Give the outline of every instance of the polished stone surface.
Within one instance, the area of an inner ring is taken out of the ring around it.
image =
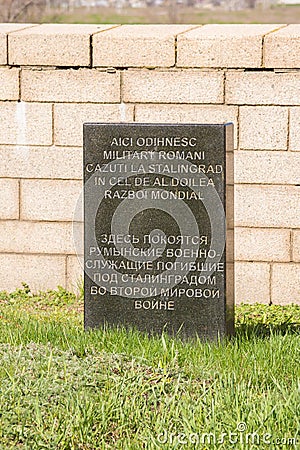
[[[233,332],[233,190],[232,125],[102,124],[84,124],[85,235],[85,329],[101,326],[106,323],[113,326],[123,325],[152,333],[160,333],[164,330],[184,337],[197,335],[201,338],[215,338]]]

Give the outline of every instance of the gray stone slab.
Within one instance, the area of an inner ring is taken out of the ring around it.
[[[85,281],[85,329],[99,327],[104,325],[133,327],[151,333],[167,332],[185,337],[197,335],[201,338],[215,339],[233,332],[233,312],[234,298],[233,285],[233,189],[232,124],[208,125],[186,124],[84,124]]]

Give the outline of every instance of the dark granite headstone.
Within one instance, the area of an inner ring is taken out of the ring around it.
[[[216,338],[232,333],[234,296],[233,289],[233,164],[232,142],[233,125],[157,124],[84,124],[85,281],[85,329],[102,326],[103,324],[131,326],[143,331],[158,333],[164,331],[184,337],[197,335],[202,338]]]

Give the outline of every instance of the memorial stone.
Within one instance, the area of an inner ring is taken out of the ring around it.
[[[167,332],[181,337],[198,336],[204,339],[215,339],[233,332],[234,283],[233,256],[233,167],[232,124],[207,125],[189,124],[105,124],[89,123],[84,125],[84,170],[85,284],[85,329],[96,328],[104,325],[133,327],[151,333]]]

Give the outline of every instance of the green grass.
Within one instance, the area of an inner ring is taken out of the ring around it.
[[[26,21],[31,21],[65,23],[130,24],[165,23],[183,23],[198,24],[221,23],[272,23],[276,24],[285,23],[300,23],[300,5],[278,5],[268,8],[263,8],[260,6],[254,9],[250,9],[231,11],[227,9],[217,8],[212,10],[206,9],[187,7],[178,5],[171,8],[161,7],[135,8],[124,8],[120,9],[105,7],[83,8],[76,8],[69,11],[50,11],[43,18],[28,17]]]
[[[300,307],[293,305],[286,306],[244,305],[237,308],[236,315],[237,332],[234,338],[222,342],[202,343],[195,339],[185,342],[165,336],[150,337],[132,330],[108,329],[83,332],[82,299],[60,288],[56,291],[34,294],[25,286],[11,294],[0,293],[0,313],[2,325],[0,333],[0,449],[7,449],[182,449],[297,449],[300,443],[300,354],[299,349]]]

